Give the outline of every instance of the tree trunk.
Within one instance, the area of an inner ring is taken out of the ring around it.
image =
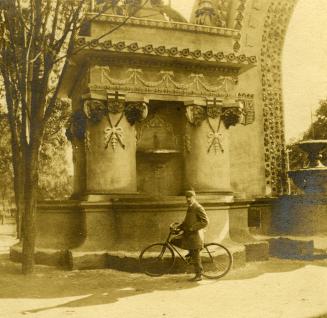
[[[15,195],[16,213],[15,217],[16,223],[16,234],[18,239],[21,240],[22,238],[22,222],[23,218],[22,216],[24,209],[24,177],[22,168],[22,164],[18,165],[17,165],[16,169],[14,169],[14,191]]]
[[[38,162],[38,150],[36,146],[35,148],[32,145],[26,146],[25,169],[24,199],[25,203],[25,207],[23,217],[23,235],[22,270],[23,274],[29,274],[33,272],[34,262],[34,257],[36,234],[36,217],[37,195],[38,169],[37,170]]]

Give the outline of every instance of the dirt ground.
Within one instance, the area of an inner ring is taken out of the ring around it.
[[[36,266],[33,276],[25,277],[20,274],[20,265],[10,262],[8,256],[8,246],[14,242],[13,236],[1,234],[0,241],[0,317],[8,318],[21,317],[36,317],[59,318],[63,317],[90,318],[139,318],[150,317],[178,318],[185,317],[191,318],[264,317],[293,317],[327,317],[327,260],[311,262],[271,259],[271,261],[247,264],[244,268],[235,269],[224,278],[217,281],[207,280],[197,283],[188,282],[189,275],[168,275],[158,278],[153,278],[140,274],[133,274],[110,270],[69,271],[43,266]]]

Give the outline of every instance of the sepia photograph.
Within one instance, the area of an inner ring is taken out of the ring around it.
[[[321,0],[0,0],[0,318],[15,318],[327,318],[327,1]]]

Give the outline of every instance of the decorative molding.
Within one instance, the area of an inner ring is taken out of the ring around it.
[[[170,59],[131,59],[130,57],[122,55],[107,55],[101,57],[95,55],[86,59],[90,65],[98,65],[100,68],[100,65],[108,65],[127,68],[128,67],[134,69],[143,69],[147,68],[154,69],[171,69],[172,63]],[[208,64],[200,63],[178,63],[178,71],[187,73],[192,72],[192,73],[217,74],[217,73],[223,76],[232,76],[237,77],[239,74],[239,68],[238,64],[232,65],[213,63]],[[253,67],[257,64],[252,64],[246,67],[250,68]]]
[[[263,35],[262,37],[261,62],[263,105],[264,129],[265,169],[267,194],[277,195],[286,192],[287,188],[286,179],[285,143],[284,138],[284,128],[281,80],[281,54],[288,23],[297,0],[273,0],[270,4],[265,18]]]
[[[242,29],[244,17],[244,12],[246,8],[246,1],[248,0],[238,0],[239,3],[237,8],[234,25],[234,28],[240,31]],[[241,32],[234,37],[234,41],[235,40],[233,47],[234,52],[238,52],[239,51],[241,47],[240,42],[241,36]]]
[[[170,29],[189,32],[196,33],[202,33],[218,35],[228,37],[235,37],[239,32],[238,30],[220,27],[209,26],[178,22],[155,20],[138,18],[132,17],[126,22],[126,17],[106,14],[102,14],[96,18],[96,21],[107,22],[113,24],[119,24],[123,23],[129,25],[144,27],[149,27],[163,29]],[[92,18],[97,14],[93,14],[87,14]]]
[[[210,96],[225,97],[234,95],[233,91],[237,83],[237,78],[229,76],[218,76],[215,84],[208,83],[205,76],[202,74],[190,74],[188,81],[182,82],[175,80],[173,71],[160,71],[157,75],[157,79],[150,81],[145,78],[141,69],[128,69],[126,77],[120,78],[115,78],[111,76],[109,67],[99,67],[101,71],[101,77],[100,84],[93,85],[89,85],[90,89],[109,89],[130,92],[156,93],[176,95],[199,96]]]
[[[241,124],[246,125],[252,124],[255,120],[255,116],[254,99],[254,95],[252,94],[240,93],[239,92],[238,97],[236,100],[241,103],[243,116],[241,120]]]
[[[76,39],[75,44],[76,48],[83,47],[93,49],[124,53],[134,53],[158,56],[172,57],[191,60],[195,60],[229,64],[241,66],[246,65],[255,65],[257,61],[255,56],[247,56],[243,54],[239,55],[235,55],[235,53],[214,52],[210,50],[205,52],[198,49],[193,51],[187,48],[180,49],[176,47],[167,48],[164,46],[155,47],[151,44],[146,45],[142,45],[135,42],[126,43],[123,41],[113,43],[111,40],[100,41],[87,37],[80,37]],[[234,37],[237,39],[240,37]]]

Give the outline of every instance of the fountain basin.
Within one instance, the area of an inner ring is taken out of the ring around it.
[[[298,147],[307,153],[309,154],[312,153],[316,154],[319,153],[324,150],[327,146],[327,140],[307,140],[297,143]]]
[[[308,168],[304,169],[292,170],[288,172],[289,177],[291,178],[296,186],[306,194],[316,194],[327,195],[327,167],[319,167],[315,168]]]

